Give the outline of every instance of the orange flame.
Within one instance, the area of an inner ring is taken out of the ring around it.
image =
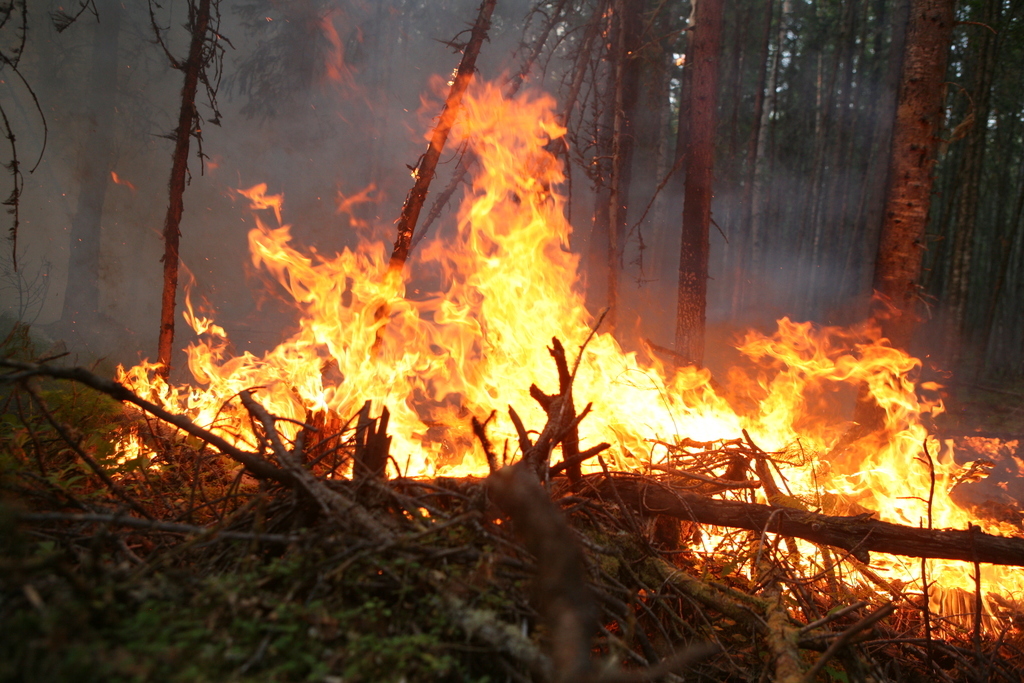
[[[136,188],[131,182],[121,178],[115,171],[111,171],[111,177],[112,181],[116,184],[125,186],[129,189],[134,193],[136,190]]]
[[[320,20],[320,28],[329,45],[325,61],[325,79],[344,85],[349,88],[355,88],[355,81],[353,73],[345,61],[343,44],[335,26],[332,16],[333,13],[329,13]]]
[[[563,135],[552,97],[527,93],[506,101],[496,85],[475,84],[465,99],[465,111],[452,133],[454,144],[466,144],[479,161],[459,212],[454,235],[425,242],[417,258],[441,274],[441,286],[431,293],[406,296],[406,284],[389,271],[386,245],[368,242],[329,257],[293,246],[289,226],[282,223],[283,196],[268,195],[265,183],[238,192],[257,210],[273,209],[276,228],[259,220],[248,236],[252,263],[270,274],[293,300],[299,316],[298,331],[264,356],[230,355],[225,331],[187,306],[185,317],[201,339],[188,347],[189,367],[201,388],[166,385],[146,362],[121,374],[120,380],[241,444],[255,443],[235,397],[241,390],[259,386],[258,399],[274,414],[300,422],[319,410],[347,419],[368,399],[391,410],[392,452],[404,475],[482,475],[488,469],[468,426],[470,416],[484,417],[497,409],[491,438],[514,449],[517,441],[505,409],[513,405],[528,425],[543,425],[545,416],[527,391],[533,381],[550,390],[554,373],[546,345],[556,336],[574,356],[592,333],[594,318],[585,307],[577,273],[579,257],[569,250],[571,227],[564,218],[563,168],[547,144]],[[593,417],[581,423],[581,449],[604,440],[614,445],[608,457],[617,468],[641,471],[668,458],[667,444],[735,438],[745,430],[766,451],[779,452],[787,502],[840,515],[863,507],[894,523],[961,528],[976,521],[948,495],[965,470],[952,459],[952,447],[929,434],[921,418],[941,411],[941,402],[919,399],[914,380],[921,362],[889,346],[872,324],[849,329],[824,328],[783,318],[772,335],[749,332],[738,347],[755,368],[731,371],[723,389],[716,389],[707,370],[690,367],[670,372],[658,362],[623,351],[611,333],[595,333],[582,355],[573,390],[577,406],[593,403]],[[861,386],[884,413],[884,427],[855,441],[844,438],[855,424],[842,420]],[[931,578],[946,588],[974,589],[971,571],[964,563],[930,561]],[[875,568],[907,582],[920,581],[920,564],[895,557],[875,556]],[[983,567],[985,584],[1012,595],[1021,590],[1020,570]],[[987,532],[1016,533],[1007,524],[982,523]],[[933,472],[936,493],[927,499]]]
[[[336,202],[336,215],[348,215],[350,225],[357,228],[363,228],[368,226],[367,221],[355,215],[354,210],[358,205],[368,203],[374,203],[380,201],[380,196],[374,194],[378,191],[375,183],[370,183],[369,185],[351,196],[344,195],[339,189],[337,193]]]

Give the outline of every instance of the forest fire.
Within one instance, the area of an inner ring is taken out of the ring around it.
[[[633,0],[254,0],[74,1],[31,23],[26,2],[8,7],[3,113],[7,245],[0,269],[0,680],[532,681],[538,683],[673,681],[877,682],[1019,680],[1024,661],[1024,147],[1019,57],[1024,45],[1024,4],[935,0],[812,3]]]
[[[921,362],[890,346],[870,324],[844,331],[781,319],[775,334],[748,333],[738,346],[750,367],[733,369],[719,385],[706,369],[667,367],[651,354],[626,353],[585,307],[577,271],[578,257],[569,250],[571,227],[564,219],[561,164],[547,146],[562,135],[552,98],[532,94],[506,100],[496,86],[478,83],[463,103],[465,114],[452,133],[479,161],[458,214],[457,229],[422,245],[415,267],[440,274],[440,291],[412,295],[399,273],[389,268],[385,244],[365,244],[330,257],[294,245],[283,212],[284,198],[261,186],[239,191],[259,214],[248,239],[253,265],[273,278],[299,311],[298,331],[264,356],[233,355],[225,330],[189,307],[184,316],[201,339],[187,348],[195,386],[167,385],[146,362],[121,373],[120,382],[244,448],[255,447],[250,419],[236,396],[250,389],[267,411],[282,419],[281,433],[291,439],[317,413],[343,424],[370,398],[374,412],[390,411],[392,476],[485,476],[489,468],[469,423],[497,411],[487,430],[513,459],[517,433],[504,409],[512,405],[527,425],[543,424],[543,413],[528,391],[534,381],[544,388],[553,375],[548,345],[555,336],[573,360],[581,354],[572,390],[577,405],[593,404],[593,417],[579,424],[581,447],[610,442],[604,457],[618,470],[646,473],[670,466],[718,479],[736,478],[735,463],[699,461],[696,455],[740,438],[771,455],[778,491],[757,489],[756,501],[838,515],[876,514],[880,519],[909,526],[964,529],[977,522],[985,532],[1015,535],[1011,525],[978,521],[951,500],[950,491],[970,470],[954,462],[951,445],[929,434],[925,421],[942,410],[941,403],[920,398],[915,382]],[[955,589],[974,591],[973,568],[964,562],[929,561],[929,580],[946,591],[932,593],[934,607],[947,613],[960,612]],[[891,581],[920,586],[921,568],[915,561],[875,554],[871,567]],[[984,565],[981,578],[987,590],[1013,599],[1024,588],[1019,570]],[[861,387],[884,414],[884,425],[872,432],[843,419]],[[705,551],[728,552],[705,535]],[[805,561],[826,564],[810,545]],[[755,465],[745,463],[738,473],[748,479]]]

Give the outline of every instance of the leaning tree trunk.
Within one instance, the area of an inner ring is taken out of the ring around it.
[[[693,71],[690,102],[688,138],[686,144],[686,170],[679,273],[675,343],[676,353],[699,366],[703,360],[708,264],[708,234],[711,210],[714,147],[717,117],[718,60],[720,50],[723,0],[702,0],[697,4],[692,63]]]
[[[163,233],[165,243],[160,328],[158,343],[158,356],[159,372],[165,379],[170,375],[174,332],[174,323],[179,264],[180,225],[183,209],[183,197],[186,181],[190,140],[195,128],[196,115],[195,98],[199,77],[204,65],[203,48],[209,25],[211,0],[200,0],[191,25],[191,42],[187,60],[183,66],[185,76],[182,93],[169,188],[169,202]]]
[[[889,185],[875,265],[873,286],[877,294],[871,313],[894,346],[907,349],[917,323],[915,312],[923,257],[924,235],[928,214],[939,131],[943,120],[943,95],[946,65],[953,25],[954,0],[912,0],[905,43],[896,115],[894,123],[888,179]]]
[[[100,20],[95,27],[89,82],[89,112],[87,116],[88,134],[80,165],[82,181],[71,226],[67,285],[62,314],[62,324],[67,331],[79,337],[90,332],[89,327],[96,322],[99,310],[99,284],[102,211],[113,165],[113,130],[117,88],[117,74],[121,9],[119,2],[109,1],[98,5]]]
[[[478,15],[439,120],[432,134],[427,150],[421,158],[415,170],[415,184],[407,196],[397,223],[397,236],[389,262],[389,271],[394,272],[402,270],[409,253],[416,224],[449,134],[461,107],[461,101],[474,73],[476,60],[490,27],[490,20],[497,0],[483,0],[478,11]]]

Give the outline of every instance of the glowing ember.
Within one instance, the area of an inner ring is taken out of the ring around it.
[[[240,443],[253,446],[249,422],[235,397],[241,390],[259,387],[256,396],[270,412],[301,424],[318,412],[346,420],[371,398],[375,414],[385,405],[391,412],[392,453],[406,475],[484,475],[488,467],[469,429],[469,418],[499,412],[490,432],[495,443],[517,444],[506,406],[513,405],[529,428],[544,425],[544,415],[527,391],[533,382],[550,391],[556,380],[547,345],[558,336],[572,359],[587,338],[595,319],[585,308],[577,274],[578,257],[567,249],[571,228],[564,218],[561,165],[546,145],[565,132],[556,122],[554,99],[533,94],[506,101],[495,86],[477,84],[465,101],[465,114],[452,134],[479,158],[472,184],[459,210],[456,234],[424,243],[414,267],[442,273],[442,291],[407,298],[405,283],[389,272],[386,245],[366,243],[330,257],[296,248],[282,219],[283,197],[268,195],[266,185],[240,191],[262,215],[248,237],[253,265],[271,275],[294,301],[299,314],[298,332],[262,357],[230,355],[225,330],[187,307],[185,318],[202,339],[188,347],[189,367],[199,387],[168,386],[144,363],[122,373],[120,381]],[[641,471],[665,461],[683,438],[704,442],[748,436],[763,449],[779,453],[784,499],[767,501],[845,515],[875,510],[882,519],[903,524],[963,528],[975,521],[948,496],[966,469],[953,461],[951,448],[928,434],[921,417],[942,407],[918,398],[913,378],[921,363],[887,344],[870,325],[843,331],[783,319],[772,336],[750,332],[738,347],[755,369],[731,371],[722,389],[713,388],[708,370],[687,368],[669,373],[659,362],[624,352],[610,334],[597,333],[586,347],[573,389],[577,406],[593,403],[594,416],[581,424],[581,449],[606,440],[614,445],[608,456],[616,468]],[[852,423],[841,421],[862,385],[884,412],[884,427],[852,440]],[[972,568],[964,563],[929,561],[929,577],[943,588],[973,590]],[[891,579],[920,583],[919,562],[875,555],[872,566]],[[1010,596],[1020,589],[1020,570],[984,567],[984,586]],[[1011,526],[986,522],[984,531],[1015,534]]]

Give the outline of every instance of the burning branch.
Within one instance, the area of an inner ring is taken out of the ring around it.
[[[290,485],[295,483],[293,478],[286,472],[275,467],[260,456],[235,447],[221,437],[197,425],[186,416],[172,413],[149,401],[140,397],[119,383],[98,376],[82,368],[61,368],[42,364],[22,362],[9,359],[0,359],[0,366],[19,371],[0,376],[0,382],[20,381],[34,376],[43,376],[74,381],[106,394],[118,401],[130,403],[212,446],[228,457],[243,465],[254,477]]]
[[[426,152],[420,159],[414,172],[415,182],[405,201],[397,226],[397,237],[390,259],[390,270],[400,272],[407,259],[416,224],[448,136],[458,114],[462,99],[475,69],[475,63],[484,40],[490,27],[490,19],[496,4],[496,0],[483,0],[456,75],[453,81],[438,123],[434,130]]]
[[[678,489],[670,484],[632,475],[619,474],[615,477],[617,490],[626,503],[647,514],[664,515],[691,522],[744,529],[760,532],[772,521],[771,530],[785,537],[793,537],[845,549],[861,562],[868,563],[870,551],[904,556],[955,560],[1024,567],[1024,539],[1002,537],[975,531],[949,529],[933,530],[899,525],[872,519],[870,514],[841,517],[795,509],[711,498]],[[589,479],[598,491],[611,491],[601,477],[595,475]]]

